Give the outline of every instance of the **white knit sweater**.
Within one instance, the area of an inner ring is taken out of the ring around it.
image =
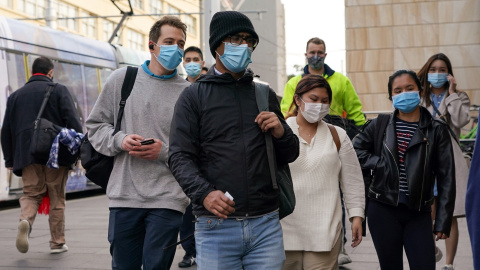
[[[299,136],[299,127],[296,121],[296,117],[290,117],[286,121],[300,140],[300,154],[296,161],[290,164],[296,199],[296,206],[293,213],[281,221],[284,237],[284,244],[285,250],[298,250],[319,252],[326,251],[331,251],[341,232],[342,226],[342,212],[339,188],[340,183],[344,196],[347,212],[350,218],[357,216],[364,218],[365,199],[363,178],[359,163],[351,142],[343,129],[336,127],[341,143],[340,153],[338,152],[330,131],[325,122],[319,122],[316,134],[309,144]]]

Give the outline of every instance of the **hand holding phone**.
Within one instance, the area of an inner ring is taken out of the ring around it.
[[[149,140],[144,140],[140,142],[142,146],[143,145],[147,145],[152,144],[154,143],[154,139],[147,139]]]

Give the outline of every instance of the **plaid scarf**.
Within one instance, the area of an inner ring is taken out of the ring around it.
[[[59,134],[55,138],[50,151],[49,159],[47,163],[47,167],[57,169],[59,168],[58,159],[58,155],[60,146],[59,143],[61,143],[66,146],[70,153],[73,155],[79,150],[81,143],[82,139],[85,135],[82,133],[78,133],[73,129],[62,128]]]

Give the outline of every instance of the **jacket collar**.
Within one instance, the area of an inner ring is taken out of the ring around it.
[[[427,127],[432,124],[433,120],[434,120],[430,112],[424,107],[420,105],[419,107],[420,109],[420,113],[419,128],[423,129]],[[391,122],[395,121],[395,119],[398,115],[398,109],[395,109],[394,114],[393,112],[393,117],[391,118]]]
[[[38,75],[34,76],[30,77],[30,78],[27,83],[27,84],[34,81],[41,81],[52,82],[52,78],[51,80],[49,77],[42,75]]]
[[[330,68],[327,64],[324,64],[324,71],[323,76],[326,78],[331,77],[335,72],[334,70]],[[307,64],[304,68],[304,72],[305,76],[306,74],[310,74],[308,67],[308,65]]]
[[[215,65],[213,65],[204,76],[202,76],[196,81],[199,82],[205,82],[226,83],[233,83],[231,82],[240,83],[251,83],[253,80],[254,74],[252,70],[248,68],[246,70],[243,76],[237,80],[236,81],[232,75],[228,73],[224,73],[219,75],[215,72]]]
[[[428,138],[428,133],[425,129],[431,125],[433,121],[433,117],[427,109],[420,105],[420,117],[419,124],[412,138],[407,147],[407,151],[411,147],[419,143],[427,142]],[[386,132],[386,143],[389,149],[392,153],[396,161],[398,162],[397,143],[395,125],[396,118],[398,115],[398,109],[395,110],[389,121]]]

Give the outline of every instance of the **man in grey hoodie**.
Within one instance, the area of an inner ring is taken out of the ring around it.
[[[108,238],[111,252],[113,269],[140,269],[143,263],[143,269],[169,269],[174,258],[175,248],[164,248],[175,243],[182,221],[182,216],[189,201],[170,171],[166,164],[168,157],[170,127],[174,106],[179,95],[190,83],[178,75],[176,69],[182,59],[186,36],[186,25],[175,16],[165,16],[152,26],[149,36],[149,49],[152,57],[139,68],[132,91],[126,103],[120,131],[112,136],[121,98],[121,89],[127,68],[116,69],[109,77],[86,123],[90,141],[93,147],[102,154],[115,157],[114,167],[108,183],[107,192],[110,210]],[[140,142],[151,139],[153,143],[144,145]]]

